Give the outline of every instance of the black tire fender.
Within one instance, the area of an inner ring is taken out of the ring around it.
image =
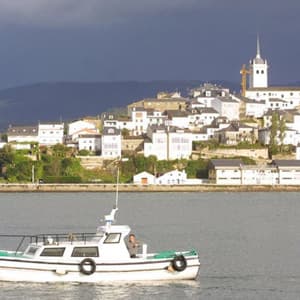
[[[90,258],[86,258],[82,260],[79,265],[79,270],[82,274],[86,275],[90,275],[93,274],[96,270],[96,264],[94,260]],[[87,267],[89,268],[86,268]]]
[[[174,270],[178,271],[179,272],[183,271],[185,270],[187,266],[187,262],[185,257],[182,255],[178,255],[174,257],[171,263],[172,266]]]

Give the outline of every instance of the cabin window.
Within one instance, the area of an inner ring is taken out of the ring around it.
[[[54,248],[44,248],[44,249],[40,255],[41,256],[53,256],[58,257],[63,256],[65,249],[66,248],[60,247],[56,247]]]
[[[108,234],[104,241],[104,243],[118,243],[120,242],[121,234],[119,233],[112,233]]]
[[[98,247],[74,247],[72,254],[72,257],[98,257],[99,255],[98,251]]]

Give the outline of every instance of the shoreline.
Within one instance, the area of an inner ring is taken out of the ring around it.
[[[119,192],[275,192],[273,191],[282,192],[291,192],[300,191],[300,185],[218,185],[212,184],[190,185],[147,185],[125,184],[119,184],[118,188]],[[0,184],[0,192],[73,192],[116,192],[116,184]]]

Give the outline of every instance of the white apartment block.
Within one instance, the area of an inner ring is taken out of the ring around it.
[[[158,160],[164,160],[168,159],[167,147],[168,145],[168,137],[166,131],[166,127],[162,126],[149,126],[147,132],[148,139],[145,140],[144,145],[144,156],[147,157],[154,155],[156,156]]]
[[[103,130],[101,144],[101,153],[102,157],[109,159],[113,159],[120,158],[121,156],[121,130],[114,127],[105,127]]]
[[[160,127],[154,126],[148,127],[147,135],[149,139],[145,141],[144,146],[144,153],[145,157],[152,155],[156,156],[158,160],[162,160],[185,159],[189,158],[192,152],[192,134],[189,130],[172,127],[166,127],[162,126]]]
[[[45,146],[51,146],[57,144],[63,144],[64,138],[64,123],[45,123],[43,124],[39,124],[38,127],[38,140],[40,145]]]
[[[78,150],[85,150],[93,152],[97,152],[101,150],[101,135],[99,134],[95,134],[93,135],[90,134],[86,135],[79,135],[78,140]]]

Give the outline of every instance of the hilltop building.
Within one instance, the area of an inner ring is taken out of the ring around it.
[[[162,112],[166,110],[185,110],[187,101],[187,99],[181,97],[180,93],[176,92],[176,93],[169,94],[171,93],[159,93],[156,98],[149,98],[141,100],[134,102],[127,106],[128,110],[128,114],[131,115],[131,111],[135,108],[153,109]]]
[[[263,59],[261,56],[260,42],[258,37],[257,39],[257,46],[256,55],[254,59],[250,60],[249,69],[249,88],[245,92],[245,97],[258,101],[265,101],[267,108],[275,109],[284,108],[294,108],[300,105],[300,87],[278,86],[269,86],[268,81],[268,65],[267,60]]]

